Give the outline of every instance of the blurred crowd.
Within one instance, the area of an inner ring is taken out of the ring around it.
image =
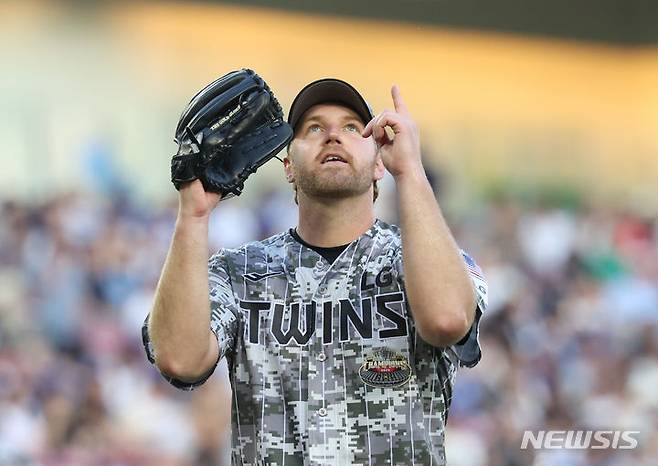
[[[612,206],[589,204],[565,206],[541,202],[527,203],[505,196],[479,203],[467,212],[451,214],[449,222],[460,245],[476,258],[489,282],[490,300],[479,335],[485,353],[477,368],[459,370],[448,421],[447,451],[450,464],[460,466],[515,466],[519,465],[602,466],[658,464],[658,229],[657,220]],[[125,195],[102,196],[69,192],[41,202],[0,201],[0,465],[71,466],[177,466],[228,465],[230,390],[223,365],[206,385],[189,394],[170,387],[148,363],[141,347],[140,327],[149,307],[174,226],[177,204],[142,205]],[[210,223],[211,250],[262,238],[295,225],[297,215],[289,188],[256,195],[248,204],[226,201]],[[640,431],[638,449],[521,450],[523,431],[589,429]],[[395,221],[395,213],[383,195],[382,206],[388,206],[387,221]]]
[[[479,336],[485,353],[476,369],[459,371],[448,427],[449,450],[457,465],[514,465],[605,466],[658,464],[658,281],[658,223],[655,217],[640,215],[612,206],[590,204],[562,208],[539,202],[531,206],[503,199],[483,205],[480,212],[467,216],[456,232],[461,242],[472,245],[489,283],[490,301]],[[632,450],[608,449],[544,449],[540,451],[520,450],[520,440],[527,429],[536,433],[540,430],[618,430],[637,431],[638,448]]]

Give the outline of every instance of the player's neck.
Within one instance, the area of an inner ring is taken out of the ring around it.
[[[312,245],[322,247],[332,247],[346,244],[352,242],[368,230],[374,224],[375,218],[372,197],[360,196],[355,198],[335,199],[329,202],[299,196],[299,218],[297,232],[306,242]]]

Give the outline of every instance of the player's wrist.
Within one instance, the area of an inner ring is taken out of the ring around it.
[[[184,227],[186,226],[195,227],[199,226],[207,228],[209,223],[210,215],[211,212],[203,213],[196,212],[192,211],[188,211],[183,209],[179,209],[176,221],[176,227]]]
[[[423,184],[427,182],[427,177],[423,165],[419,165],[402,170],[392,175],[397,185],[398,184],[403,183],[410,184]]]

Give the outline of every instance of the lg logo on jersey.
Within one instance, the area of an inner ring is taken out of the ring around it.
[[[390,286],[393,282],[393,276],[391,272],[392,268],[389,266],[384,266],[380,272],[376,275],[374,283],[368,281],[369,274],[364,273],[362,274],[361,281],[361,290],[364,291],[375,288],[375,286],[380,287],[385,287]]]
[[[344,342],[350,340],[350,327],[363,339],[373,338],[373,310],[393,325],[376,330],[378,338],[385,339],[409,335],[406,317],[401,313],[404,308],[404,295],[400,292],[375,295],[375,297],[361,299],[361,311],[360,316],[349,299],[333,301],[302,303],[292,303],[288,310],[283,303],[264,301],[240,301],[240,307],[249,313],[248,339],[251,344],[265,344],[259,338],[261,327],[261,315],[271,313],[270,333],[280,345],[287,345],[293,342],[299,345],[306,345],[315,333],[318,326],[321,313],[323,345],[333,343],[336,314],[339,326],[337,330],[339,341]],[[398,303],[401,312],[394,310],[393,306]],[[303,326],[301,316],[302,305],[304,310]]]

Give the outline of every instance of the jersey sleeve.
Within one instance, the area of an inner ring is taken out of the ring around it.
[[[481,360],[481,349],[479,341],[479,329],[480,321],[488,303],[488,286],[482,271],[471,256],[463,250],[460,250],[468,270],[472,282],[476,296],[477,304],[474,320],[468,332],[463,339],[454,345],[452,347],[459,359],[460,365],[472,368]]]
[[[477,299],[477,305],[474,320],[467,334],[457,343],[450,347],[455,353],[459,360],[459,364],[470,368],[475,366],[481,358],[481,349],[479,341],[479,327],[481,318],[487,306],[487,298],[488,286],[481,269],[476,263],[473,258],[464,251],[460,249],[460,251],[467,267]],[[401,248],[399,248],[396,252],[394,261],[399,280],[404,288],[404,271]]]
[[[192,390],[200,386],[213,374],[220,359],[228,355],[234,350],[239,326],[239,316],[237,304],[232,289],[230,277],[226,265],[224,254],[221,251],[211,257],[208,264],[209,276],[209,293],[211,312],[210,329],[215,335],[219,349],[219,356],[213,367],[199,379],[191,381],[184,381],[160,372],[163,377],[173,386],[182,390]],[[148,326],[149,316],[147,316],[142,327],[142,339],[145,351],[149,362],[155,365],[155,352],[149,336]]]

